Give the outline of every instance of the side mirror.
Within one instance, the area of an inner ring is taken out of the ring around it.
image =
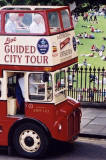
[[[43,75],[43,82],[48,82],[49,80],[49,73],[48,72],[44,72]]]

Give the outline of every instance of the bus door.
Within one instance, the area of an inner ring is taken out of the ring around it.
[[[25,90],[24,86],[26,85],[24,85],[25,79],[25,73],[21,72],[8,72],[6,73],[7,85],[7,115],[8,115],[24,114],[25,113],[24,108],[24,100],[25,94],[24,96],[25,91],[23,90]]]

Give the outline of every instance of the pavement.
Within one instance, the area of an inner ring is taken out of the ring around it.
[[[80,136],[85,137],[95,137],[102,138],[106,138],[106,109],[100,108],[94,108],[90,107],[88,108],[84,108],[80,109],[82,110],[82,116],[81,125]]]

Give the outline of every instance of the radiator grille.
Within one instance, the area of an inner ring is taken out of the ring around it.
[[[79,133],[80,129],[80,111],[81,110],[77,109],[71,114],[70,115],[68,119],[68,136],[70,137],[74,135]]]

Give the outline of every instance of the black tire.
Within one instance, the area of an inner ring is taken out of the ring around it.
[[[47,150],[48,146],[48,139],[46,135],[46,134],[41,127],[35,124],[30,123],[26,123],[22,125],[15,129],[14,135],[13,138],[13,145],[17,153],[22,156],[25,157],[29,158],[42,157]]]

